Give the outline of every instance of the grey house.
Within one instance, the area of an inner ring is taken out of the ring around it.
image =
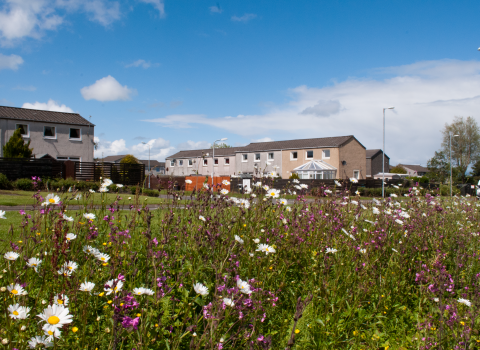
[[[151,159],[150,162],[150,169],[148,168],[149,164],[149,160],[145,160],[140,160],[138,161],[145,165],[145,174],[149,174],[150,173],[153,175],[161,175],[165,174],[165,162],[160,162],[156,160]],[[115,155],[111,156],[108,156],[98,160],[98,162],[109,163],[120,163],[120,161],[127,155]]]
[[[366,177],[372,177],[377,174],[382,172],[382,149],[371,149],[366,151]],[[389,165],[389,158],[385,153],[385,162],[384,164],[385,172],[388,173],[390,168]]]
[[[33,155],[38,158],[48,155],[58,160],[68,160],[88,162],[93,162],[94,146],[94,125],[77,113],[53,112],[49,111],[0,106],[0,131],[1,155],[3,158],[3,147],[17,128],[20,128],[23,137],[26,141],[31,140],[30,147],[33,148]]]

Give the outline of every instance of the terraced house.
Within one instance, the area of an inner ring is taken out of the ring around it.
[[[211,175],[214,168],[215,175],[231,176],[231,175],[275,172],[283,178],[289,178],[293,173],[297,173],[301,179],[321,179],[352,178],[363,179],[367,176],[366,171],[366,149],[353,135],[345,136],[265,142],[255,142],[243,147],[216,149],[214,160],[212,149],[202,150],[181,151],[166,158],[166,173],[173,175],[188,175],[197,173],[201,175]]]

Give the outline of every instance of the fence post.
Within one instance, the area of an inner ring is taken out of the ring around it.
[[[63,178],[65,179],[70,178],[75,179],[75,172],[76,162],[70,161],[72,160],[68,160],[64,162],[63,163]]]

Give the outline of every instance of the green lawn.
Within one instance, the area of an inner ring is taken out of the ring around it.
[[[0,205],[9,206],[32,205],[36,202],[32,197],[35,192],[21,191],[6,191],[2,190],[0,193]],[[98,205],[102,204],[102,200],[107,204],[113,203],[115,201],[117,194],[113,193],[104,194],[98,193],[88,194],[90,204],[93,198],[93,205]],[[84,204],[84,194],[80,200],[74,200],[71,193],[55,193],[60,197],[62,201],[67,203],[70,205],[80,205]],[[141,203],[146,202],[150,204],[160,204],[165,203],[165,199],[157,198],[155,197],[139,196],[139,200]],[[121,199],[119,204],[133,204],[135,200],[135,195],[127,194],[120,194]],[[49,192],[41,192],[41,195],[45,198]]]

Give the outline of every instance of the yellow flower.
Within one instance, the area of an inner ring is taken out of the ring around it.
[[[106,266],[108,265],[108,263],[104,263],[101,265]]]
[[[101,292],[99,295],[101,298],[104,294],[104,292]]]
[[[20,243],[20,244],[24,242],[20,240],[20,241],[17,242]]]
[[[299,331],[301,330],[297,329],[295,330],[295,334],[297,334],[301,332]]]
[[[465,325],[465,322],[461,321],[460,323],[463,325],[461,326]]]
[[[158,324],[155,324],[155,327],[158,327]]]
[[[106,246],[106,243],[103,243],[104,246]]]
[[[355,330],[354,332],[353,330],[353,334],[354,336],[358,335],[359,332]]]
[[[78,328],[77,327],[73,327],[72,330],[72,332],[76,333],[78,330]]]
[[[108,304],[111,304],[112,302],[112,300],[107,301]]]
[[[242,226],[246,227],[248,225],[245,224]]]
[[[120,306],[123,306],[124,304],[125,303],[121,303]]]
[[[141,317],[141,314],[139,313],[135,315],[138,317]]]
[[[39,232],[37,232],[36,235],[40,236],[42,234]]]
[[[104,309],[108,308],[108,306],[104,306]]]
[[[271,270],[274,268],[271,266],[268,268]]]

